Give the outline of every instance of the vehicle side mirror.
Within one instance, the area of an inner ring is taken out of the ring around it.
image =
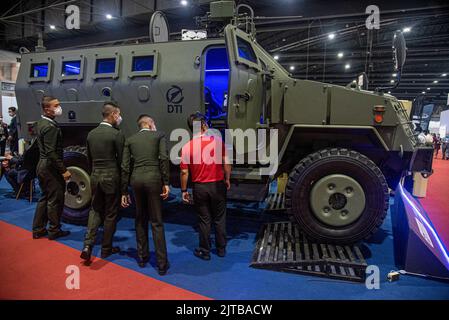
[[[392,47],[393,49],[393,55],[395,66],[395,71],[402,71],[402,69],[405,63],[406,59],[406,53],[407,49],[406,46],[406,42],[402,32],[397,30],[394,34]]]

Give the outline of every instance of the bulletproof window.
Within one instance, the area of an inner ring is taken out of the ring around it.
[[[48,63],[35,63],[37,64],[32,64],[31,67],[30,77],[33,78],[44,78],[48,77],[49,65]]]
[[[115,73],[116,65],[116,58],[108,58],[104,59],[97,59],[96,62],[96,69],[95,69],[97,74],[111,74]]]
[[[132,66],[132,71],[134,72],[149,71],[153,71],[154,65],[154,56],[152,55],[150,56],[135,56],[133,57]]]
[[[81,72],[81,61],[79,60],[77,61],[63,61],[62,64],[62,76],[68,76],[79,75]]]
[[[237,37],[238,52],[239,56],[239,57],[254,63],[257,64],[257,57],[253,49],[251,44],[247,41],[239,37]]]

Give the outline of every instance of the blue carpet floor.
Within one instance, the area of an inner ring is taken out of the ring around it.
[[[264,220],[285,220],[285,218],[266,215],[261,215],[259,207],[252,205],[230,204],[227,223],[229,242],[226,259],[212,255],[212,261],[206,262],[196,258],[191,254],[197,243],[197,234],[195,230],[195,214],[192,208],[181,205],[179,197],[166,204],[164,216],[169,257],[171,268],[167,276],[161,277],[156,273],[153,251],[151,265],[142,269],[137,266],[134,221],[131,217],[125,215],[119,222],[114,244],[121,246],[122,254],[110,257],[109,261],[149,276],[214,299],[449,299],[449,283],[403,275],[399,281],[390,283],[386,280],[386,275],[390,270],[394,270],[393,245],[390,214],[380,230],[370,241],[365,243],[363,248],[369,264],[377,265],[381,272],[380,290],[368,290],[364,284],[347,282],[316,277],[253,269],[249,265],[254,248],[256,235]],[[30,203],[25,200],[16,201],[8,184],[3,179],[0,183],[0,220],[30,230],[36,202]],[[64,229],[72,231],[71,235],[59,242],[76,249],[81,250],[85,227],[64,224]],[[93,254],[98,255],[100,247],[96,246]]]

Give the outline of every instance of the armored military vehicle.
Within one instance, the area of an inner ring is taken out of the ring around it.
[[[231,196],[240,196],[248,200],[261,200],[266,196],[270,182],[285,172],[289,175],[285,195],[285,206],[290,217],[310,237],[320,241],[339,243],[352,243],[368,237],[381,225],[388,208],[389,188],[394,189],[402,178],[413,172],[430,173],[432,164],[432,150],[419,145],[404,108],[396,98],[379,90],[373,92],[364,90],[357,83],[346,87],[293,78],[277,61],[256,42],[253,25],[247,15],[237,14],[233,1],[212,2],[208,21],[225,21],[227,25],[221,37],[196,40],[107,46],[76,49],[33,52],[22,54],[16,89],[20,120],[22,124],[22,137],[27,138],[29,126],[41,116],[40,103],[43,95],[52,95],[60,99],[64,112],[58,120],[62,128],[66,146],[64,159],[72,174],[72,180],[67,184],[64,219],[77,224],[85,221],[91,200],[89,175],[85,152],[86,135],[101,121],[101,107],[105,101],[113,100],[122,106],[123,121],[121,128],[127,136],[137,132],[136,119],[142,113],[149,113],[156,119],[158,129],[170,135],[173,129],[187,128],[186,117],[196,111],[205,112],[214,128],[278,130],[278,170],[270,175],[260,175],[263,164],[236,165],[233,170]],[[399,73],[405,59],[403,37],[397,33],[395,56]],[[174,185],[178,184],[177,166],[173,165],[171,177]]]

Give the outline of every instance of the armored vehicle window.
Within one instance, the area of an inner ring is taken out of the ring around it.
[[[132,70],[133,72],[146,71],[152,71],[154,67],[154,56],[135,56],[134,58],[133,56]]]
[[[38,78],[47,77],[48,75],[49,64],[47,63],[39,63],[37,64],[32,64],[31,66],[31,70],[30,77],[34,78]]]
[[[110,74],[115,73],[116,59],[114,58],[108,58],[106,59],[98,59],[96,62],[96,73],[99,74]]]
[[[79,61],[63,61],[62,64],[62,76],[66,76],[79,75],[81,71],[81,61],[77,60]]]
[[[237,37],[238,51],[240,58],[242,58],[257,64],[257,57],[250,43],[243,39],[239,37]]]

